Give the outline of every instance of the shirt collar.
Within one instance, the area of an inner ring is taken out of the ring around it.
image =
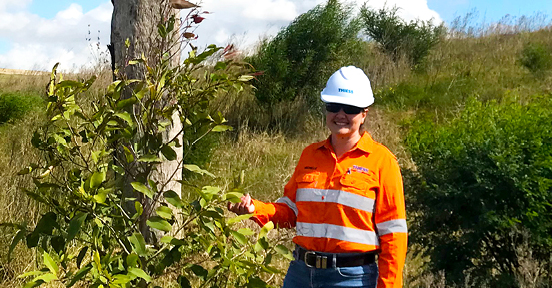
[[[359,149],[367,153],[371,153],[374,144],[374,140],[368,132],[364,132],[360,139],[357,143],[353,148],[352,150]],[[332,150],[331,141],[330,143],[331,134],[326,140],[316,143],[316,149],[325,148],[329,150]]]

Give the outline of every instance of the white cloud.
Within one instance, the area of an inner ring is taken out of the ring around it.
[[[306,12],[319,4],[324,4],[327,0],[230,0],[224,1],[204,0],[201,8],[212,13],[205,16],[207,18],[196,31],[198,38],[196,45],[205,46],[209,44],[225,45],[230,41],[237,41],[239,46],[244,47],[257,42],[261,36],[274,35],[283,27],[300,14]],[[368,3],[371,8],[378,9],[384,7],[390,8],[395,6],[399,7],[398,15],[407,21],[417,19],[426,20],[433,19],[435,24],[440,24],[442,20],[438,13],[428,7],[427,0],[370,0]],[[356,13],[366,0],[355,0],[351,2],[356,8]]]
[[[85,12],[80,5],[74,3],[62,11],[58,12],[53,19],[46,19],[31,13],[27,9],[32,0],[0,0],[0,39],[7,40],[11,45],[12,50],[0,55],[0,68],[27,69],[39,68],[49,70],[55,62],[61,62],[61,68],[70,69],[89,63],[101,53],[109,42],[112,5],[109,0],[92,10]],[[201,9],[210,13],[202,15],[206,18],[195,32],[199,37],[194,44],[204,47],[209,44],[226,45],[230,40],[243,48],[255,43],[262,37],[275,34],[301,13],[305,12],[319,4],[324,4],[327,0],[203,0]],[[397,6],[399,15],[408,21],[417,18],[425,20],[433,18],[436,24],[442,20],[436,12],[428,8],[427,0],[371,0],[367,3],[375,9]],[[358,9],[366,0],[353,0],[352,2]],[[96,46],[99,37],[100,51]],[[73,0],[77,2],[86,0]]]
[[[21,9],[26,7],[33,1],[31,0],[20,0],[16,1],[12,0],[0,0],[0,11],[8,11],[11,9]]]
[[[243,11],[243,15],[245,18],[259,20],[272,21],[285,20],[290,21],[294,19],[297,15],[295,4],[293,2],[284,0],[278,0],[274,1],[268,0],[258,0],[256,1],[250,1]]]
[[[0,68],[49,70],[57,62],[61,63],[60,68],[69,70],[79,68],[84,65],[91,64],[101,51],[97,50],[97,42],[99,42],[103,50],[109,42],[110,32],[110,21],[112,10],[111,2],[107,1],[96,8],[85,13],[80,5],[74,3],[65,9],[59,12],[50,20],[28,12],[25,5],[13,6],[2,5],[4,0],[0,0],[0,39],[6,39],[11,45],[11,50],[0,55]]]

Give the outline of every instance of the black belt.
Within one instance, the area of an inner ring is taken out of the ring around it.
[[[375,257],[376,253],[372,252],[363,253],[361,254],[347,255],[347,253],[338,253],[340,254],[326,253],[305,250],[303,247],[297,246],[296,250],[297,260],[303,261],[309,267],[321,268],[323,269],[337,267],[347,267],[360,266],[375,263]],[[333,265],[335,262],[335,266]]]

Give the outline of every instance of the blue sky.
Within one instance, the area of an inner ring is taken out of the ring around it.
[[[53,18],[58,12],[68,8],[72,3],[77,3],[82,7],[84,11],[89,11],[97,7],[106,1],[94,0],[34,0],[29,7],[29,11],[32,13],[48,19]]]
[[[485,17],[486,22],[494,22],[499,20],[504,16],[508,14],[512,16],[531,16],[538,12],[540,12],[552,16],[552,0],[466,0],[428,0],[428,4],[429,8],[435,10],[446,22],[450,22],[457,16],[463,16],[474,9],[477,10],[480,18]]]
[[[109,43],[110,23],[112,8],[111,0],[0,0],[0,68],[49,70],[58,60],[67,69],[77,69],[81,66],[91,64],[104,54],[105,45]],[[213,13],[204,15],[207,19],[196,29],[198,47],[211,44],[225,45],[230,41],[242,47],[247,47],[262,38],[275,33],[301,13],[327,0],[201,0],[203,9]],[[399,14],[408,21],[417,18],[427,20],[433,18],[436,22],[443,21],[449,23],[457,17],[476,10],[476,18],[470,24],[488,24],[499,21],[503,16],[509,14],[513,22],[522,15],[531,16],[538,12],[548,16],[546,23],[550,23],[552,16],[552,0],[370,0],[367,4],[376,9],[385,6],[400,6]],[[360,5],[367,0],[347,0]],[[99,35],[101,50],[94,45]],[[90,30],[92,41],[86,41]]]

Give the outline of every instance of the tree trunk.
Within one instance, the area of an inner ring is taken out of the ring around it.
[[[158,33],[158,24],[180,10],[170,9],[168,0],[112,0],[114,8],[112,17],[110,49],[114,74],[114,78],[125,79],[143,79],[145,71],[143,65],[127,65],[129,60],[139,58],[144,54],[150,66],[154,66],[159,63],[162,53],[171,47],[172,65],[178,65],[180,58],[179,46],[172,43],[164,43]],[[166,161],[161,164],[149,175],[150,179],[162,185],[172,177],[172,181],[160,191],[161,195],[165,191],[172,190],[181,195],[181,184],[175,180],[182,180],[182,148],[176,148],[177,159],[172,161]],[[143,195],[136,195],[129,183],[137,180],[126,177],[126,187],[125,195],[139,198],[145,210],[140,220],[140,230],[148,243],[154,243],[160,235],[155,235],[145,223],[158,204]],[[179,116],[176,112],[172,118],[172,127],[168,127],[163,137],[166,143],[181,131],[182,127]],[[139,106],[135,105],[132,113],[140,113]],[[122,97],[130,97],[130,92]],[[182,144],[182,135],[178,139]],[[135,205],[129,205],[132,210]],[[180,27],[177,22],[175,27]]]

